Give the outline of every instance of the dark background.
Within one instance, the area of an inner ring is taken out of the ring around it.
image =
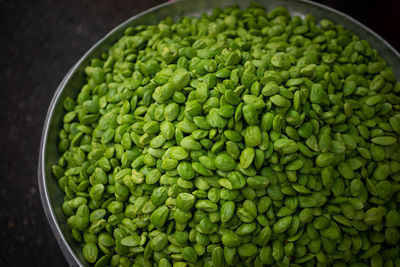
[[[131,16],[166,0],[75,0],[46,0],[40,1],[0,0],[0,178],[0,266],[68,266],[53,236],[43,212],[37,185],[37,162],[41,131],[48,106],[57,86],[72,65],[98,40],[117,25]],[[364,0],[320,0],[316,2],[325,4],[340,10],[354,17],[374,30],[400,51],[400,35],[398,13],[400,9],[400,1]]]

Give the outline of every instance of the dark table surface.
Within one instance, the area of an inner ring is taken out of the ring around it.
[[[113,28],[129,17],[164,1],[160,0],[125,0],[121,1],[105,0],[44,0],[40,1],[0,0],[0,152],[0,266],[68,266],[47,223],[41,204],[37,184],[37,162],[41,131],[48,106],[58,84],[71,66],[98,40]],[[340,10],[354,17],[374,30],[400,51],[400,27],[394,26],[400,6],[400,1],[368,0],[343,1],[335,0],[320,0],[320,2]]]

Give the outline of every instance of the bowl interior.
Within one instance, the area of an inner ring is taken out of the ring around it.
[[[144,24],[148,25],[157,23],[168,15],[175,20],[182,16],[199,16],[205,12],[210,12],[216,7],[225,7],[236,3],[243,8],[249,6],[254,0],[205,0],[199,1],[183,0],[164,4],[151,9],[129,19],[117,27],[92,47],[69,72],[59,86],[54,95],[48,111],[43,131],[40,152],[38,173],[39,177],[39,184],[43,206],[51,227],[66,258],[71,266],[88,266],[83,257],[80,244],[75,241],[72,236],[61,208],[65,194],[59,188],[56,180],[51,173],[51,166],[56,163],[60,156],[57,150],[58,138],[58,132],[61,128],[64,114],[62,103],[66,96],[76,97],[85,80],[84,75],[84,67],[89,64],[90,60],[105,51],[120,37],[128,26]],[[268,11],[277,6],[285,6],[292,15],[303,16],[307,14],[312,14],[318,19],[327,18],[343,26],[369,42],[385,60],[393,70],[398,79],[400,75],[400,56],[386,41],[364,26],[350,17],[333,9],[308,1],[286,0],[266,0],[264,1],[255,1],[265,6]]]

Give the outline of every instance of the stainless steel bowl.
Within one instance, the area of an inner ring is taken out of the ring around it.
[[[312,14],[318,19],[327,18],[343,26],[369,42],[385,60],[393,70],[398,79],[400,75],[400,54],[378,35],[359,22],[348,16],[331,8],[310,1],[288,0],[200,0],[196,1],[190,0],[182,0],[162,4],[139,14],[129,19],[118,26],[99,41],[72,67],[58,87],[52,99],[46,118],[42,134],[38,168],[39,187],[43,206],[53,232],[70,266],[88,266],[83,257],[81,250],[81,245],[74,241],[61,208],[63,201],[64,193],[59,189],[56,179],[52,178],[51,169],[52,164],[56,163],[60,156],[57,150],[58,131],[61,129],[64,112],[62,102],[66,96],[76,96],[84,82],[84,67],[89,64],[90,60],[105,51],[120,37],[128,26],[144,24],[148,25],[157,23],[162,19],[168,16],[176,19],[182,16],[198,16],[205,12],[209,12],[216,7],[225,7],[236,3],[243,8],[249,6],[253,2],[259,2],[269,10],[278,6],[285,6],[292,15],[303,16],[307,14]]]

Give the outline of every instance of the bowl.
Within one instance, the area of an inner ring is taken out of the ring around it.
[[[285,6],[292,15],[304,16],[311,13],[319,20],[325,18],[329,19],[351,31],[363,39],[367,40],[392,69],[396,77],[400,79],[400,54],[383,39],[367,27],[345,14],[323,5],[308,1],[290,0],[222,0],[218,1],[208,0],[195,1],[191,0],[178,0],[157,6],[130,18],[118,26],[95,44],[68,72],[58,87],[49,106],[43,129],[41,141],[38,168],[38,176],[40,193],[43,207],[51,228],[66,259],[71,266],[89,266],[84,259],[81,250],[81,245],[73,239],[70,229],[67,223],[67,218],[63,213],[61,207],[63,202],[64,194],[58,186],[57,180],[51,175],[51,166],[61,157],[57,150],[58,132],[61,128],[64,114],[62,101],[68,96],[75,97],[84,82],[84,69],[91,59],[98,56],[114,43],[123,33],[127,27],[143,24],[150,25],[158,22],[168,16],[176,19],[182,16],[199,16],[205,12],[210,12],[217,6],[222,8],[230,5],[237,4],[244,9],[253,2],[257,2],[265,6],[267,10],[280,6]]]

